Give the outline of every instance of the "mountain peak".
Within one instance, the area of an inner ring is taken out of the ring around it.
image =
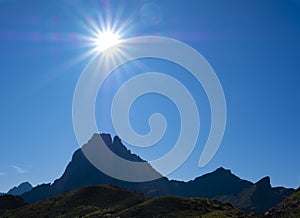
[[[224,167],[220,167],[216,169],[215,172],[221,173],[225,173],[232,174],[231,171],[231,170],[223,168]]]
[[[120,143],[121,141],[121,139],[117,136],[115,136],[113,140],[114,144],[116,142]]]
[[[9,190],[7,194],[14,195],[21,195],[26,192],[30,191],[33,187],[32,186],[29,182],[24,182],[22,183],[18,186],[16,186]]]
[[[264,177],[254,184],[256,184],[256,186],[266,187],[271,188],[270,178],[271,177],[268,176]]]
[[[112,138],[110,134],[106,133],[100,133],[102,134],[95,133],[88,142],[87,144],[93,141],[98,141],[99,137],[103,138],[101,139],[106,143],[104,144],[111,145],[113,143],[112,140]]]

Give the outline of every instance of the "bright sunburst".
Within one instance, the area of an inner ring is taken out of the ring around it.
[[[97,48],[99,52],[105,51],[106,50],[120,43],[121,41],[121,36],[117,33],[109,30],[107,31],[99,32],[98,36],[94,39],[96,48]]]
[[[118,51],[118,47],[116,45],[120,44],[124,39],[125,32],[126,32],[130,29],[129,25],[130,21],[126,20],[122,22],[117,15],[113,22],[112,19],[103,17],[100,14],[98,19],[87,18],[83,26],[87,31],[82,37],[86,44],[90,49],[83,55],[86,57],[92,55],[96,55],[102,53],[106,54],[111,57],[116,56]],[[111,48],[115,48],[112,50]]]
[[[79,12],[80,16],[78,22],[82,28],[81,32],[77,35],[80,40],[80,44],[85,50],[78,56],[73,59],[71,64],[77,63],[87,58],[92,58],[100,54],[105,56],[106,60],[112,62],[118,61],[117,59],[126,55],[124,51],[124,44],[121,44],[126,41],[126,37],[132,35],[132,33],[135,21],[132,17],[124,17],[121,9],[113,15],[109,9],[101,10],[96,9],[92,16]]]

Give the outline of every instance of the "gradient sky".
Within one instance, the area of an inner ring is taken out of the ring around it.
[[[72,126],[72,97],[78,79],[91,56],[83,58],[84,54],[91,50],[82,36],[89,36],[90,22],[101,16],[110,17],[111,22],[127,26],[122,36],[126,38],[145,35],[154,35],[171,37],[182,41],[193,47],[207,59],[214,69],[223,87],[227,103],[228,116],[226,132],[221,147],[212,161],[205,168],[198,168],[198,162],[209,128],[209,107],[201,86],[182,69],[169,63],[157,60],[146,60],[138,65],[131,63],[114,73],[122,75],[121,79],[113,74],[105,83],[97,98],[97,119],[100,131],[116,134],[107,115],[110,111],[109,105],[114,92],[126,80],[132,76],[147,70],[154,70],[168,73],[175,72],[175,76],[185,84],[193,95],[204,116],[200,114],[203,127],[197,146],[189,160],[169,177],[187,181],[221,166],[231,169],[234,174],[254,182],[269,174],[273,186],[299,187],[300,181],[300,166],[299,162],[300,142],[300,0],[264,1],[259,0],[243,1],[238,0],[224,1],[198,0],[152,1],[138,0],[120,1],[66,1],[0,0],[0,97],[1,101],[0,114],[0,132],[1,136],[0,157],[0,192],[5,191],[23,181],[29,181],[34,185],[51,182],[62,174],[74,151],[79,148]],[[155,146],[152,151],[127,147],[149,160],[167,151],[178,136],[179,122],[178,111],[171,102],[162,96],[148,95],[136,102],[131,111],[132,126],[140,133],[148,133],[147,118],[152,112],[160,112],[166,115],[170,128],[160,145]]]

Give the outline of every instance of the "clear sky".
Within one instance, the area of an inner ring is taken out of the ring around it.
[[[113,94],[124,81],[141,71],[150,70],[171,72],[188,87],[200,109],[201,124],[203,128],[197,146],[190,159],[169,177],[181,180],[189,180],[222,166],[231,169],[234,174],[254,182],[269,174],[273,186],[299,187],[300,183],[300,166],[299,162],[300,142],[300,1],[296,0],[260,0],[242,1],[238,0],[224,1],[199,0],[149,1],[144,0],[114,1],[64,1],[0,0],[0,97],[1,101],[0,114],[0,192],[5,191],[23,181],[29,181],[34,185],[51,182],[62,174],[74,151],[79,148],[72,126],[72,100],[75,87],[81,73],[92,56],[82,58],[91,48],[86,46],[87,42],[83,36],[89,36],[91,23],[101,16],[109,17],[110,21],[126,27],[123,33],[124,38],[147,35],[167,36],[180,40],[195,48],[209,61],[218,76],[224,90],[227,103],[228,116],[226,130],[221,147],[212,161],[205,168],[198,168],[198,162],[209,128],[209,106],[201,86],[189,75],[177,66],[158,60],[146,60],[139,65],[131,64],[122,67],[105,82],[102,92],[98,95],[96,111],[98,124],[101,131],[116,134],[107,115]],[[162,96],[148,95],[136,102],[131,111],[132,126],[140,133],[148,133],[147,118],[154,112],[161,112],[165,115],[170,127],[167,131],[166,136],[152,151],[128,147],[148,160],[156,158],[161,154],[167,151],[178,136],[179,124],[178,111],[170,101]],[[116,78],[115,74],[121,74],[124,76]]]

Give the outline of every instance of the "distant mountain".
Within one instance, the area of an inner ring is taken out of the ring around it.
[[[281,187],[276,188],[272,188],[270,184],[270,178],[266,177],[256,183],[243,180],[231,173],[231,171],[223,168],[219,168],[215,171],[199,177],[189,182],[185,182],[170,180],[164,177],[153,181],[138,183],[121,181],[110,177],[95,168],[87,159],[80,148],[74,154],[63,175],[52,184],[45,184],[35,187],[30,191],[22,195],[26,202],[34,202],[47,199],[67,191],[88,185],[111,184],[139,192],[144,194],[149,197],[164,196],[193,197],[199,197],[203,198],[216,199],[225,203],[229,203],[238,208],[248,211],[263,212],[287,198],[294,190]],[[101,137],[112,151],[118,155],[128,160],[137,161],[145,161],[136,155],[131,153],[122,143],[120,139],[116,137],[112,140],[111,136],[107,134],[95,134],[89,142],[85,146],[94,146],[101,142]],[[158,173],[149,165],[147,172],[152,173]]]
[[[215,200],[211,200],[199,198],[182,198],[166,196],[149,199],[143,195],[136,192],[109,185],[103,186],[88,186],[65,192],[53,198],[28,205],[17,209],[0,212],[1,217],[82,217],[87,217],[91,218],[95,217],[128,217],[132,218],[145,217],[234,217],[254,217],[240,210],[234,208],[229,204],[223,204]]]
[[[300,186],[297,190],[297,191],[284,201],[274,207],[270,209],[264,214],[266,216],[264,217],[281,218],[299,218],[300,216]]]
[[[0,193],[0,196],[5,195],[5,193]]]
[[[236,207],[248,211],[263,212],[282,201],[292,194],[295,191],[292,189],[288,189],[280,187],[272,188],[270,182],[270,177],[265,177],[254,184],[247,187],[239,192],[222,196],[217,196],[216,199],[224,202],[228,202],[232,203]]]
[[[7,194],[14,195],[16,196],[24,194],[24,193],[29,191],[33,188],[31,184],[27,182],[24,182],[22,183],[18,186],[14,187],[7,192]]]

